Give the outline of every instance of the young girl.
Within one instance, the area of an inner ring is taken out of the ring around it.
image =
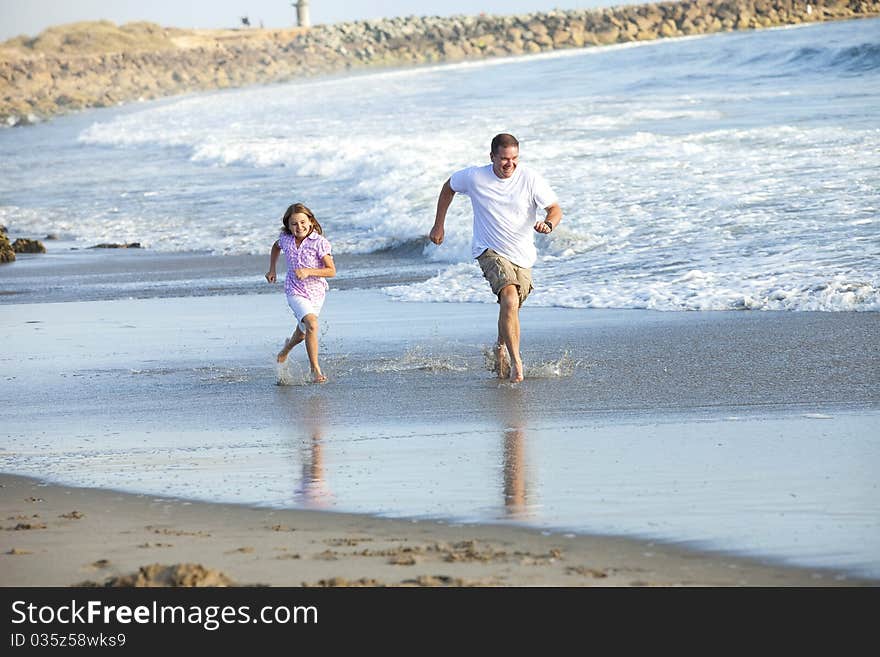
[[[282,219],[283,227],[280,236],[271,247],[269,271],[264,275],[269,283],[276,283],[276,262],[281,251],[285,253],[287,264],[285,287],[288,303],[297,321],[296,329],[277,356],[277,362],[283,363],[294,346],[305,340],[313,381],[317,383],[324,383],[326,378],[321,371],[318,360],[318,319],[328,286],[326,279],[335,276],[336,270],[331,253],[331,245],[323,236],[323,231],[311,210],[301,203],[295,203],[287,209]]]

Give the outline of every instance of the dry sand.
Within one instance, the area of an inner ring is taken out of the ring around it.
[[[787,568],[724,555],[695,552],[660,543],[605,537],[549,535],[523,528],[482,525],[455,526],[426,521],[416,522],[337,513],[249,508],[235,505],[198,503],[169,498],[47,485],[25,477],[0,474],[0,501],[3,517],[0,575],[1,586],[149,585],[382,586],[852,586],[877,584],[815,569]]]

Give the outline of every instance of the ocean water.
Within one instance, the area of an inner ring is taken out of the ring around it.
[[[54,250],[80,249],[101,242],[139,241],[153,253],[267,254],[287,204],[301,200],[317,212],[341,264],[359,268],[361,283],[403,301],[493,301],[469,255],[470,207],[466,197],[456,198],[447,221],[447,242],[439,249],[426,240],[440,186],[454,169],[487,162],[490,138],[507,130],[521,138],[521,161],[544,173],[559,195],[566,219],[552,235],[537,237],[540,253],[531,305],[582,308],[644,308],[662,310],[880,310],[880,18],[550,53],[544,55],[359,74],[204,94],[81,113],[29,128],[0,130],[0,221],[15,235],[59,234]],[[99,296],[177,294],[146,276],[120,292],[109,278]],[[252,274],[237,267],[199,282],[203,288],[231,289]]]

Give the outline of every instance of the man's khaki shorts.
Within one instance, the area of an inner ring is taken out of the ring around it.
[[[519,298],[519,306],[521,307],[533,288],[531,274],[531,270],[514,264],[491,249],[487,249],[478,256],[477,260],[481,267],[485,278],[490,284],[493,293],[497,296],[504,287],[511,284],[517,286]]]

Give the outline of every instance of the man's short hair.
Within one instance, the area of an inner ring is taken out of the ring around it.
[[[513,146],[519,148],[519,142],[513,135],[506,133],[500,133],[493,138],[491,144],[491,152],[494,156],[500,149]]]

